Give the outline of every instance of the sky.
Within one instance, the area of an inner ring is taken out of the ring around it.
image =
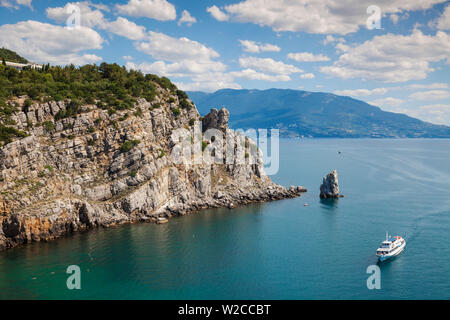
[[[404,113],[431,123],[450,125],[450,1],[434,0],[237,0],[220,1],[200,0],[157,0],[85,1],[80,2],[31,0],[0,0],[0,46],[13,50],[31,61],[56,65],[115,62],[128,68],[169,77],[182,90],[212,92],[223,88],[250,89],[286,88],[300,90],[327,92],[354,97],[388,111]]]

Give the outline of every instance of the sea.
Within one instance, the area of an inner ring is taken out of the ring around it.
[[[0,299],[450,299],[450,139],[303,139],[299,140],[280,140],[280,170],[270,178],[283,186],[302,185],[309,191],[298,198],[244,206],[233,209],[212,209],[172,219],[161,225],[143,223],[71,234],[55,241],[37,243],[0,252]],[[376,250],[387,233],[404,237],[407,243],[405,251],[388,262],[377,263]],[[323,176],[335,169],[338,171],[340,189],[344,197],[336,200],[320,200],[319,189]],[[67,274],[69,266],[75,266],[79,272]],[[72,289],[75,273],[80,289]]]

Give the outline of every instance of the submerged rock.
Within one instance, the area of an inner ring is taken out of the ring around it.
[[[323,177],[323,182],[321,186],[320,187],[320,198],[324,199],[329,198],[338,198],[343,196],[340,193],[338,181],[338,174],[336,170],[335,170]]]

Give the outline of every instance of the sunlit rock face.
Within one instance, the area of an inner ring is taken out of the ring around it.
[[[334,170],[334,171],[328,174],[323,178],[323,182],[321,186],[320,187],[320,198],[326,199],[327,198],[338,198],[341,196],[340,193],[338,181],[338,174],[336,170]]]
[[[0,250],[36,241],[50,240],[71,232],[102,226],[109,226],[140,221],[157,222],[159,218],[168,218],[212,207],[232,207],[253,202],[276,200],[300,195],[305,190],[301,188],[287,189],[274,183],[265,175],[261,158],[252,159],[253,155],[246,159],[255,161],[187,165],[175,162],[171,155],[173,146],[171,135],[174,130],[182,128],[193,134],[195,123],[202,122],[198,112],[192,101],[190,108],[181,106],[177,94],[160,86],[154,101],[139,99],[131,110],[124,110],[111,114],[95,105],[81,106],[82,112],[76,116],[55,121],[55,115],[66,108],[66,103],[54,101],[34,104],[26,112],[18,111],[12,115],[16,129],[27,130],[29,136],[9,143],[0,148]],[[224,108],[220,110],[214,109],[202,119],[203,129],[228,130],[229,111]],[[231,134],[232,139],[236,139],[237,135]]]

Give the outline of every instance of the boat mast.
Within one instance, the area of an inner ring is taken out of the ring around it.
[[[388,232],[386,232],[386,241],[388,241]]]

